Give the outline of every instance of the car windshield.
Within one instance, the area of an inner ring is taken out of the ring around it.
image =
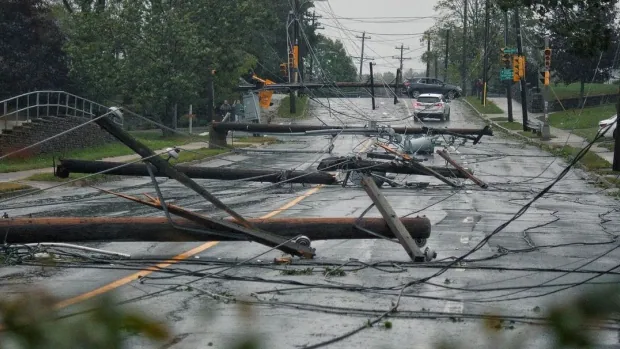
[[[420,96],[417,101],[421,103],[436,103],[440,102],[440,99],[438,97]]]

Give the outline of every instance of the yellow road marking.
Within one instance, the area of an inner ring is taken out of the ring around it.
[[[55,304],[55,308],[58,309],[79,303],[99,295],[103,294],[134,281],[139,278],[145,276],[183,260],[188,258],[205,250],[218,244],[218,241],[212,241],[203,244],[195,248],[182,253],[165,262],[161,263],[117,280],[94,290],[85,293],[59,302]]]
[[[108,292],[132,282],[141,277],[143,277],[164,268],[204,251],[218,244],[220,241],[210,241],[180,254],[167,261],[155,265],[117,280],[96,289],[68,299],[58,302],[55,306],[56,309],[64,308],[84,301]],[[296,205],[304,199],[317,192],[322,186],[322,184],[307,191],[300,196],[287,203],[281,207],[259,218],[267,219],[275,216]]]
[[[323,185],[319,185],[309,190],[300,196],[294,199],[283,206],[259,218],[263,219],[267,219],[279,214],[284,211],[296,205],[303,200],[309,196],[317,192],[322,186]]]
[[[68,299],[58,302],[55,306],[56,309],[67,307],[84,301],[108,292],[125,285],[141,277],[143,277],[164,268],[202,252],[218,244],[220,241],[211,241],[198,246],[192,249],[182,253],[165,262],[160,263],[112,282],[96,289]],[[317,192],[317,191],[324,186],[320,185],[313,188],[279,208],[259,218],[266,219],[271,218],[296,205],[303,200]],[[365,151],[373,144],[373,140],[369,139],[363,147],[361,152]]]

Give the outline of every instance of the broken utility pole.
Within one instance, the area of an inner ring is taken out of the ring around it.
[[[321,160],[316,169],[320,171],[334,171],[338,170],[355,171],[359,171],[370,168],[372,172],[383,173],[391,173],[429,176],[430,174],[426,170],[422,169],[418,166],[412,166],[412,162],[383,162],[364,160],[352,157],[329,157]],[[425,166],[426,169],[429,169],[445,177],[453,177],[466,179],[470,178],[461,173],[452,169],[444,167]]]
[[[361,134],[377,133],[387,127],[372,128],[374,127],[367,128],[360,126],[352,126],[308,125],[287,125],[246,123],[217,122],[212,125],[213,130],[217,132],[238,131],[242,131],[250,133],[302,133],[310,131],[317,131],[321,130],[332,131],[336,133],[346,132],[346,130],[355,130],[354,132]],[[462,136],[466,135],[487,136],[493,136],[493,132],[491,128],[487,126],[481,129],[440,128],[418,127],[394,126],[396,127],[388,127],[398,134],[411,135],[449,135]]]
[[[471,173],[464,168],[450,157],[447,151],[443,150],[438,150],[436,153],[446,160],[449,163],[460,173],[464,175],[471,180],[476,184],[483,188],[488,188],[488,185],[476,177]]]
[[[239,234],[222,226],[208,223],[199,224],[187,219],[177,218],[173,219],[175,225],[183,229],[175,229],[165,217],[41,217],[37,218],[13,218],[0,220],[0,230],[9,232],[6,237],[6,244],[18,243],[59,242],[72,243],[106,241],[124,242],[139,241],[168,242],[218,241],[249,241],[248,236]],[[364,218],[360,220],[356,218],[275,218],[263,219],[251,218],[247,220],[259,229],[273,232],[287,239],[302,235],[311,240],[352,239],[377,239],[366,230],[390,238],[395,237],[383,218]],[[404,218],[400,220],[414,239],[426,239],[430,237],[431,227],[429,219],[425,217]],[[206,229],[209,233],[199,233],[198,229]],[[363,229],[356,229],[354,225],[358,226]],[[231,219],[226,221],[232,223]]]
[[[402,223],[389,203],[380,191],[371,175],[365,175],[362,179],[362,186],[369,196],[385,220],[393,234],[396,236],[403,247],[412,260],[418,262],[430,261],[436,257],[436,253],[432,251],[427,247],[423,253],[418,246],[418,244],[422,246],[427,242],[423,240],[416,241],[409,233],[407,229]]]
[[[266,232],[258,230],[253,228],[252,224],[245,219],[183,173],[177,170],[165,160],[150,149],[138,141],[113,122],[107,117],[95,119],[96,123],[124,144],[136,152],[159,171],[163,173],[168,177],[174,179],[194,191],[213,204],[215,207],[224,211],[231,215],[239,224],[216,220],[201,216],[200,221],[223,226],[239,233],[251,236],[253,240],[264,244],[271,247],[276,247],[286,253],[310,258],[315,255],[314,250],[302,245],[288,241],[282,237]]]
[[[322,184],[327,185],[336,184],[337,180],[333,175],[327,173],[284,170],[276,170],[240,169],[222,168],[176,165],[175,169],[191,178],[223,180],[240,180],[257,182],[276,183],[289,183]],[[123,163],[112,162],[66,159],[61,159],[57,166],[55,175],[60,178],[68,178],[70,173],[82,173],[87,174],[104,172],[109,175],[132,176],[141,176],[148,177],[149,173],[147,169],[148,165],[138,163],[122,166]],[[157,177],[169,177],[166,173],[156,169],[153,174]]]

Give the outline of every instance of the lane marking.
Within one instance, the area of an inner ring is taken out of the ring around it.
[[[141,277],[147,276],[152,273],[170,266],[178,262],[186,259],[204,251],[218,244],[220,241],[210,241],[178,255],[167,261],[155,265],[112,282],[96,289],[68,299],[59,302],[54,305],[54,309],[61,309],[87,300],[111,291],[132,282]],[[322,186],[322,184],[307,191],[300,196],[287,203],[281,207],[259,218],[261,219],[267,219],[275,216],[296,205],[304,199],[317,192]]]
[[[57,309],[65,308],[65,307],[79,303],[94,297],[108,292],[134,281],[140,277],[143,277],[159,270],[167,267],[180,261],[188,258],[218,244],[220,241],[212,241],[203,244],[195,248],[182,253],[165,262],[157,264],[156,265],[122,278],[96,289],[68,299],[56,303],[54,307]]]
[[[284,211],[287,210],[296,205],[303,200],[317,192],[323,185],[319,185],[309,190],[305,193],[289,202],[281,207],[259,218],[262,219],[267,219],[279,214]]]
[[[68,299],[58,302],[53,306],[57,309],[64,308],[84,301],[113,290],[152,273],[186,259],[204,251],[218,244],[220,241],[211,241],[198,246],[192,249],[182,253],[165,262],[158,264],[117,280],[96,289]],[[319,185],[313,188],[279,208],[259,218],[266,219],[271,218],[289,209],[308,197],[319,191],[324,185]],[[373,139],[368,139],[360,152],[366,151],[373,143]]]

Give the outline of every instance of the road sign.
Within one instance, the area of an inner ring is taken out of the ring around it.
[[[502,68],[504,69],[500,70],[500,80],[504,81],[505,80],[512,80],[513,78],[513,71],[512,69]]]
[[[518,52],[516,48],[503,48],[503,53],[508,54],[517,54],[517,52]]]

